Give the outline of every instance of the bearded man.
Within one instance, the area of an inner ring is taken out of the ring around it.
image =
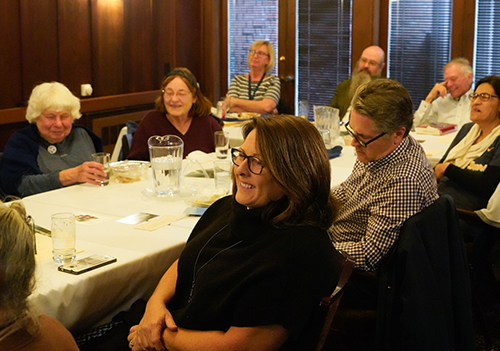
[[[385,54],[382,48],[378,46],[370,46],[365,48],[352,73],[351,78],[343,81],[337,85],[335,94],[330,103],[331,106],[340,110],[339,115],[341,119],[347,121],[348,119],[346,115],[348,111],[353,97],[358,87],[375,79],[381,78],[383,69],[385,65]]]

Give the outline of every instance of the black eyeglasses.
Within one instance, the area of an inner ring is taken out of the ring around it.
[[[480,94],[473,93],[469,94],[469,99],[472,101],[479,97],[480,100],[484,102],[489,101],[492,97],[497,98],[498,98],[498,96],[489,94],[490,93],[482,93]]]
[[[363,141],[358,138],[355,134],[348,126],[349,126],[349,122],[347,122],[345,126],[345,127],[347,131],[352,137],[356,139],[356,140],[361,146],[366,148],[369,144],[375,141],[387,133],[381,133],[381,134],[366,142]]]
[[[262,163],[257,157],[253,156],[249,156],[247,155],[242,151],[238,149],[234,148],[231,149],[232,160],[233,164],[239,167],[245,160],[247,160],[249,171],[254,174],[259,175],[261,174],[264,167]]]

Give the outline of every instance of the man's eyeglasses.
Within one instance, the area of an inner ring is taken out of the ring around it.
[[[377,136],[366,142],[363,141],[358,138],[352,130],[352,129],[349,128],[349,122],[347,122],[345,126],[345,127],[347,131],[361,146],[366,148],[369,144],[375,141],[387,133],[384,132]]]
[[[479,97],[480,101],[486,102],[487,101],[494,97],[494,98],[498,98],[498,96],[489,94],[490,93],[482,93],[480,94],[473,93],[469,94],[469,99],[472,101]]]
[[[264,167],[262,163],[257,157],[253,156],[249,156],[247,155],[242,151],[238,149],[234,148],[231,149],[232,160],[233,164],[239,167],[245,160],[247,160],[249,171],[254,174],[259,175],[261,174]]]
[[[249,54],[256,55],[261,57],[266,56],[270,57],[270,55],[261,51],[258,51],[258,52],[254,50],[251,50],[249,53]]]
[[[360,61],[361,63],[366,65],[367,63],[370,66],[376,67],[374,66],[380,66],[380,63],[376,61],[372,60],[369,60],[365,58],[360,58]]]

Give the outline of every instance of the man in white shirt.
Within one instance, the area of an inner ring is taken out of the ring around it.
[[[447,63],[444,67],[444,82],[440,83],[436,83],[425,99],[421,103],[414,115],[414,126],[432,123],[448,123],[457,124],[458,129],[464,124],[470,122],[470,105],[469,94],[473,92],[472,83],[473,77],[472,68],[468,60],[464,58],[456,58]]]

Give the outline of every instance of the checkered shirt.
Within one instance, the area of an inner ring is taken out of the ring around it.
[[[393,152],[379,160],[365,164],[357,160],[351,175],[338,187],[333,190],[334,195],[341,203],[338,215],[330,230],[335,247],[348,253],[356,260],[355,267],[359,269],[370,270],[375,270],[381,260],[388,252],[396,240],[405,221],[414,214],[433,203],[438,197],[434,173],[421,146],[413,137],[407,136]]]

